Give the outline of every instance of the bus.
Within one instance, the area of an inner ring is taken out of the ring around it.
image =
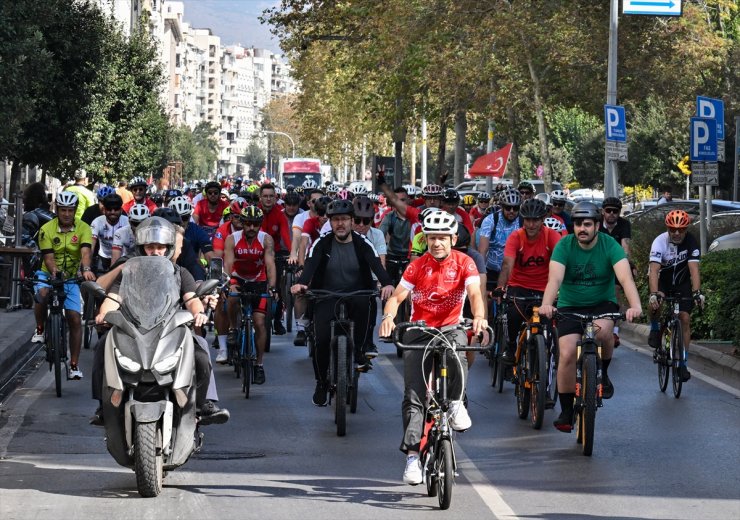
[[[284,189],[289,185],[296,187],[302,186],[306,180],[311,179],[315,182],[317,187],[322,187],[322,169],[320,160],[311,158],[289,158],[285,159],[281,159],[279,165],[279,182]]]

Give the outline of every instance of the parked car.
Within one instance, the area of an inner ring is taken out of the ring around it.
[[[485,178],[477,178],[477,179],[465,181],[457,185],[456,189],[462,197],[463,196],[469,194],[477,195],[477,194],[486,189],[486,182]],[[535,189],[535,193],[544,193],[544,182],[538,179],[534,180],[530,179],[525,179],[532,184]],[[493,188],[494,190],[499,183],[503,183],[508,187],[512,187],[512,181],[509,179],[503,179],[493,178]],[[562,186],[558,181],[553,181],[552,186],[552,190],[562,190]]]
[[[708,248],[708,252],[732,249],[740,249],[740,231],[736,231],[726,235],[721,236],[716,239],[710,244]]]

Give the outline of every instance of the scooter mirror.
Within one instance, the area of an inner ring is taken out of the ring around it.
[[[196,296],[201,297],[213,293],[220,283],[219,280],[211,279],[203,281],[196,290]]]
[[[81,284],[82,290],[89,294],[91,294],[98,298],[106,298],[106,292],[97,282],[93,281],[86,281]]]

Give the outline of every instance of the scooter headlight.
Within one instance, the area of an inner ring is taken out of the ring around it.
[[[175,353],[158,362],[153,366],[154,370],[160,374],[165,374],[173,370],[177,365],[180,359],[182,351],[182,348],[178,348]]]
[[[123,355],[118,348],[114,350],[118,364],[125,370],[132,373],[138,373],[142,368],[141,364],[137,362],[130,358]]]

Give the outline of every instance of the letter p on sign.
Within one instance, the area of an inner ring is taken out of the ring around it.
[[[717,147],[716,124],[714,119],[691,118],[690,133],[690,157],[691,161],[706,161],[710,162],[717,161]]]

